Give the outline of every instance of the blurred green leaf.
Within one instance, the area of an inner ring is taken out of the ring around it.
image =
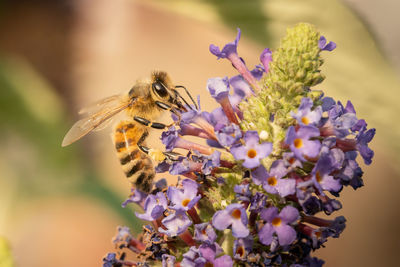
[[[52,196],[59,197],[65,194],[80,194],[98,201],[118,214],[127,221],[140,230],[139,223],[130,209],[121,209],[122,197],[106,185],[89,162],[77,148],[61,148],[61,141],[67,130],[71,125],[67,124],[65,108],[60,98],[56,95],[51,87],[26,61],[16,58],[0,57],[0,126],[2,130],[0,134],[0,143],[2,147],[0,154],[2,160],[0,165],[2,190],[15,190],[15,192],[6,192],[12,199],[10,204],[23,203],[24,199]]]

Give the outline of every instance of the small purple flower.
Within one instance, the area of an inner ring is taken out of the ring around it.
[[[167,230],[163,229],[164,228],[159,227],[159,232],[165,234],[170,237],[173,237],[181,234],[186,231],[188,227],[192,224],[192,222],[184,212],[182,211],[177,210],[177,211],[164,218],[161,223],[167,228]]]
[[[334,169],[335,159],[330,152],[321,155],[312,172],[312,180],[315,187],[319,190],[322,195],[324,190],[333,192],[337,192],[341,190],[342,186],[340,182],[340,179],[336,179],[332,176],[330,174]]]
[[[175,144],[180,137],[179,138],[178,130],[173,126],[168,129],[168,130],[163,132],[161,136],[162,143],[165,145],[167,151],[171,151],[174,147],[175,149]]]
[[[130,231],[129,227],[123,226],[118,226],[116,235],[113,239],[112,241],[116,246],[120,246],[127,247],[133,237]]]
[[[333,212],[338,210],[342,208],[342,205],[338,200],[329,198],[325,196],[326,197],[321,197],[322,199],[322,207],[325,214],[329,215],[333,213]]]
[[[260,56],[260,60],[263,65],[265,69],[265,72],[268,73],[269,71],[269,64],[272,60],[272,52],[269,48],[265,48]]]
[[[225,45],[221,51],[218,46],[211,44],[209,48],[209,49],[211,53],[218,57],[218,59],[223,58],[227,58],[232,54],[237,54],[237,46],[240,39],[241,33],[240,29],[238,27],[238,32],[235,40],[232,42]]]
[[[324,36],[320,36],[320,38],[318,44],[319,48],[322,50],[331,51],[335,49],[336,47],[336,43],[335,43],[331,41],[327,44],[326,42],[327,42],[325,37]]]
[[[218,102],[219,102],[223,99],[228,97],[230,89],[230,87],[228,77],[222,78],[218,77],[216,78],[212,78],[208,80],[207,85],[208,90],[213,98]]]
[[[289,245],[295,240],[297,235],[295,230],[291,226],[287,225],[296,221],[299,217],[299,213],[297,209],[291,206],[286,206],[278,214],[278,208],[272,207],[262,210],[260,215],[262,219],[266,221],[265,225],[263,227],[259,232],[260,242],[265,245],[270,245],[273,239],[273,233],[277,232],[278,239],[281,246]]]
[[[250,200],[251,195],[252,195],[249,189],[250,184],[247,184],[243,185],[235,185],[234,187],[234,191],[236,194],[236,199],[240,201],[244,201],[249,202]]]
[[[213,169],[220,166],[220,160],[221,152],[216,150],[217,151],[214,151],[212,155],[211,155],[205,159],[203,165],[201,169],[203,174],[207,175],[211,174],[212,169]]]
[[[266,203],[267,197],[265,194],[258,192],[256,192],[254,196],[251,199],[250,206],[249,210],[257,213],[260,212],[263,207],[265,207]]]
[[[307,199],[299,201],[302,207],[304,212],[308,215],[313,215],[321,211],[322,209],[322,204],[320,200],[316,197],[315,196],[311,196],[307,198]]]
[[[217,236],[214,230],[214,229],[210,223],[206,222],[206,223],[197,224],[193,227],[195,227],[194,232],[194,239],[198,241],[213,244],[216,240]]]
[[[208,263],[215,267],[231,267],[233,266],[233,262],[230,256],[228,255],[224,255],[220,257],[216,258],[216,256],[222,252],[222,250],[217,243],[212,244],[208,244],[204,243],[199,247],[199,251],[201,255],[206,261],[204,266],[208,266],[207,262]]]
[[[259,64],[257,65],[256,65],[254,69],[250,71],[252,75],[255,79],[259,81],[263,76],[266,72],[266,71],[263,65]]]
[[[254,168],[260,165],[260,160],[267,157],[272,151],[272,143],[266,142],[259,144],[259,137],[257,131],[247,131],[244,136],[245,145],[238,145],[231,147],[231,152],[236,160],[244,160],[242,165],[247,168]]]
[[[113,265],[118,263],[118,261],[116,257],[116,253],[108,253],[103,259],[103,267],[112,267],[116,265]]]
[[[146,198],[144,206],[145,213],[144,214],[140,214],[136,212],[135,213],[138,218],[143,220],[152,221],[158,219],[163,213],[168,206],[167,200],[165,196],[162,192],[158,192],[155,196],[151,194]]]
[[[359,166],[356,160],[357,154],[355,151],[350,151],[345,153],[345,159],[342,168],[341,167],[340,172],[337,176],[341,179],[343,185],[350,185],[355,189],[359,188],[359,187],[363,186],[363,182],[362,178],[363,172]]]
[[[241,260],[246,260],[247,255],[251,252],[253,244],[253,240],[251,236],[250,236],[246,238],[240,238],[235,240],[234,242],[233,251],[234,259]]]
[[[167,180],[164,178],[162,178],[158,180],[155,184],[156,189],[160,191],[164,191],[162,190],[167,189],[168,185]]]
[[[300,105],[297,113],[292,112],[291,114],[293,118],[295,118],[300,125],[311,125],[316,126],[320,122],[322,115],[322,108],[321,106],[317,106],[312,112],[311,109],[313,105],[313,101],[309,98],[303,98]]]
[[[199,253],[199,249],[197,247],[193,246],[189,248],[189,250],[185,253],[183,254],[183,258],[181,262],[180,266],[191,267],[197,267],[204,266],[205,262],[206,264],[206,259],[202,257]]]
[[[246,211],[242,205],[235,203],[236,204],[231,204],[224,210],[217,211],[214,215],[212,219],[212,224],[216,229],[221,231],[227,229],[230,225],[232,228],[232,236],[239,238],[245,237],[249,235],[249,230],[246,226],[248,222]]]
[[[253,94],[251,87],[247,82],[240,74],[229,79],[229,83],[232,87],[234,92],[234,96],[238,96],[236,101],[235,98],[233,99],[234,101],[231,100],[231,104],[234,106],[238,105],[243,98],[247,96],[249,96]]]
[[[131,188],[131,193],[128,199],[127,199],[120,205],[124,208],[130,203],[136,203],[140,204],[147,196],[147,194],[137,189],[133,188]]]
[[[338,216],[332,221],[328,228],[332,232],[332,236],[335,238],[338,238],[345,228],[346,226],[346,220],[344,216]]]
[[[260,88],[255,77],[253,75],[247,68],[242,58],[240,58],[237,52],[237,47],[241,32],[238,28],[238,33],[236,38],[234,42],[229,43],[225,45],[221,52],[220,48],[219,47],[212,44],[210,45],[209,49],[211,53],[218,57],[218,59],[222,58],[226,58],[231,61],[232,64],[248,83],[258,90],[260,90]]]
[[[164,161],[160,163],[155,167],[155,171],[158,173],[163,173],[169,170],[171,166],[167,161]],[[181,158],[180,160],[182,160]]]
[[[216,135],[220,144],[223,146],[231,146],[242,137],[242,134],[240,129],[238,125],[234,124],[230,124],[218,130],[217,129]]]
[[[205,112],[202,113],[203,117],[213,126],[215,130],[218,130],[224,127],[230,123],[229,120],[221,107],[217,107],[219,108],[214,109],[211,113]]]
[[[173,206],[169,207],[175,210],[187,211],[194,207],[194,206],[198,201],[201,197],[202,196],[197,196],[198,188],[198,184],[194,181],[190,179],[186,179],[182,181],[183,189],[178,189],[175,187],[170,186],[168,189],[167,194],[168,198]]]
[[[300,160],[296,158],[294,153],[292,152],[286,152],[284,153],[283,154],[283,158],[285,165],[287,168],[288,172],[294,171],[293,170],[298,167],[301,168],[302,168],[302,164]]]
[[[262,180],[263,189],[267,192],[271,194],[279,194],[282,198],[287,196],[295,193],[296,185],[296,181],[290,178],[282,179],[287,173],[287,168],[286,168],[283,160],[275,160],[271,166],[269,173],[264,169],[263,176],[256,179]],[[258,175],[262,172],[260,171],[255,174],[253,172],[253,180],[255,177],[254,175]],[[263,166],[261,166],[257,168],[263,168]]]
[[[293,126],[290,126],[287,132],[286,136],[285,143],[289,145],[291,150],[295,154],[297,158],[303,161],[307,161],[304,156],[311,158],[315,158],[319,153],[321,146],[320,141],[316,140],[309,140],[310,138],[319,136],[320,134],[318,128],[311,126],[301,126],[297,132]]]
[[[349,131],[355,127],[357,127],[358,120],[355,113],[353,106],[350,101],[348,101],[345,109],[339,100],[338,103],[332,106],[328,111],[328,122],[322,127],[322,132],[326,132],[325,136],[334,135],[339,138],[345,138],[350,133]]]
[[[372,150],[368,147],[368,143],[372,140],[375,134],[376,131],[373,127],[373,129],[366,130],[368,131],[363,130],[358,134],[356,138],[357,142],[357,148],[360,154],[364,160],[365,165],[370,165],[372,161],[372,157],[374,156],[374,151]]]
[[[324,112],[330,110],[336,103],[336,102],[333,98],[329,97],[324,97],[322,100],[322,111]]]
[[[186,173],[190,171],[190,162],[188,159],[184,158],[180,161],[175,162],[170,166],[169,171],[172,175],[175,175],[182,174]]]

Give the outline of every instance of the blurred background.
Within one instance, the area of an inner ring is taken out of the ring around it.
[[[132,207],[122,209],[120,205],[129,193],[129,185],[119,165],[110,138],[110,129],[90,135],[68,147],[62,149],[60,145],[66,132],[78,118],[77,110],[97,100],[129,89],[138,78],[147,78],[153,69],[167,70],[177,84],[185,84],[194,95],[201,94],[202,108],[206,110],[215,106],[205,87],[208,78],[236,74],[227,61],[218,61],[208,50],[209,43],[222,45],[235,39],[237,26],[243,30],[238,52],[250,67],[258,63],[259,54],[265,47],[276,48],[287,27],[303,22],[314,23],[327,38],[337,43],[337,49],[331,53],[324,53],[325,63],[323,70],[328,79],[316,89],[322,89],[329,95],[344,102],[350,98],[356,108],[358,117],[366,119],[370,127],[377,127],[377,135],[371,146],[376,151],[372,166],[364,167],[364,187],[355,192],[350,189],[344,190],[341,199],[343,207],[336,216],[345,215],[348,225],[340,239],[329,240],[326,247],[314,254],[326,260],[326,266],[398,266],[397,253],[400,248],[398,224],[400,197],[397,191],[400,187],[400,134],[399,113],[400,33],[399,2],[394,0],[326,0],[254,0],[250,1],[228,0],[112,0],[26,0],[14,1],[0,0],[0,235],[8,240],[16,266],[99,266],[104,255],[113,249],[111,241],[117,225],[127,225],[140,232],[140,222],[135,220]]]

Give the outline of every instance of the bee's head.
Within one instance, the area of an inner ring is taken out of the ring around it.
[[[152,75],[151,89],[152,93],[158,101],[172,105],[173,107],[177,107],[178,109],[182,109],[183,107],[182,103],[179,101],[176,92],[172,83],[167,73],[165,72],[154,72]]]

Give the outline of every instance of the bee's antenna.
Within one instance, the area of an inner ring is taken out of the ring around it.
[[[193,109],[185,99],[181,96],[177,90],[173,89],[174,93],[188,106],[192,111]]]
[[[175,88],[182,88],[184,89],[186,93],[189,97],[196,108],[197,110],[199,109],[196,102],[194,100],[192,96],[185,86],[180,85],[176,85],[178,86],[175,86]]]

